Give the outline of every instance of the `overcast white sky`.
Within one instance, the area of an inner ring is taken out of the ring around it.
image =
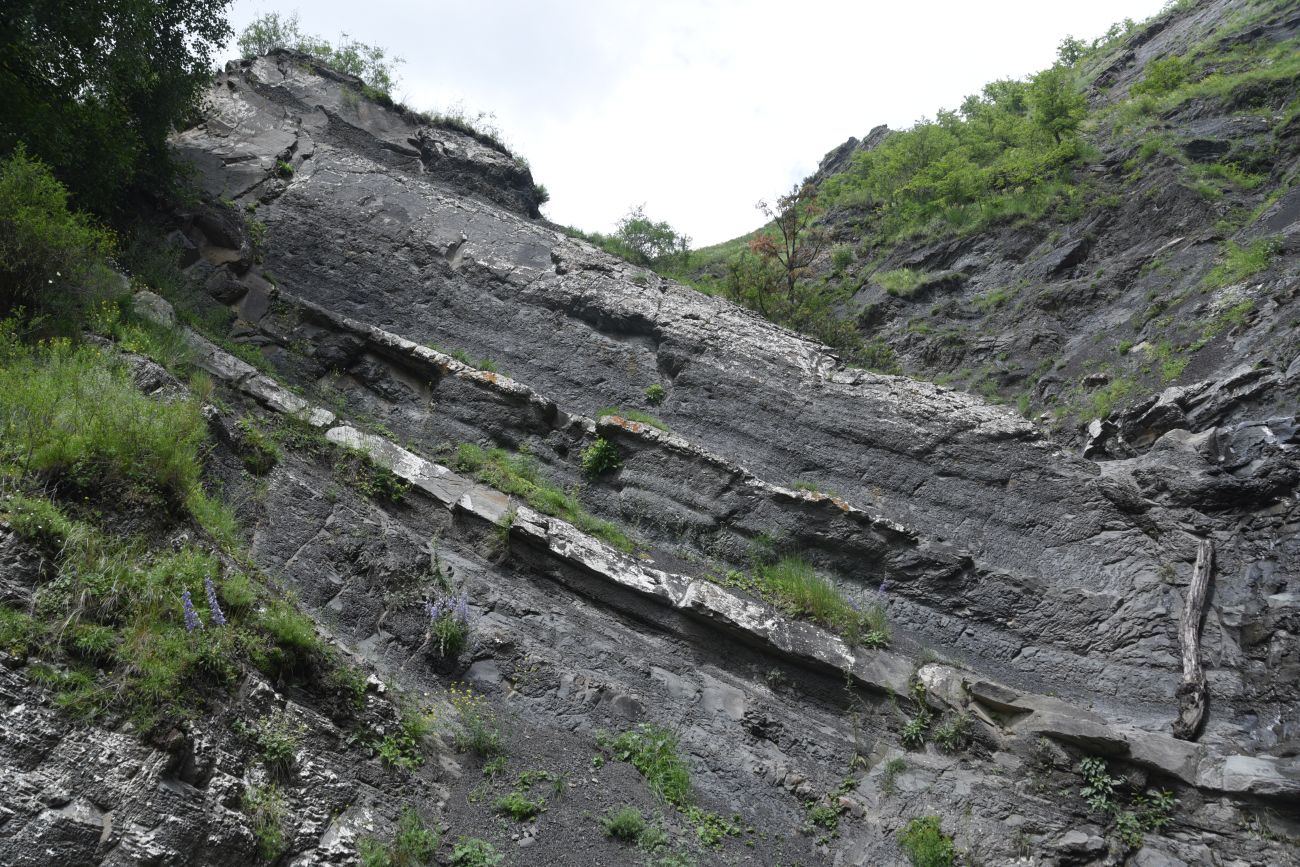
[[[1068,33],[1090,40],[1124,17],[1141,20],[1160,10],[1164,0],[857,0],[643,0],[368,0],[234,0],[231,19],[236,33],[262,12],[299,12],[302,30],[334,39],[341,31],[405,58],[394,95],[416,109],[443,108],[459,101],[472,111],[490,110],[515,151],[529,158],[536,181],[546,185],[552,197],[544,212],[552,220],[591,231],[608,231],[633,204],[691,236],[697,248],[749,232],[761,222],[754,203],[774,196],[814,170],[822,155],[851,136],[861,137],[878,123],[900,128],[940,108],[951,108],[991,79],[1023,76],[1051,64],[1059,40]]]

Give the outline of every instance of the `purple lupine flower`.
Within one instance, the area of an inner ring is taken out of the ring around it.
[[[196,629],[200,629],[203,625],[193,605],[190,591],[187,588],[182,595],[183,603],[184,621],[187,632],[192,632]]]
[[[205,579],[205,586],[211,620],[215,626],[224,626],[227,622],[219,605],[215,588],[214,583],[210,576]]]
[[[467,593],[462,593],[459,597],[441,596],[434,601],[425,603],[426,610],[431,620],[437,620],[444,616],[450,616],[462,623],[467,625],[469,620],[468,603]]]
[[[887,579],[883,579],[880,584],[878,589],[878,593],[882,595],[886,594],[888,589],[889,583]]]

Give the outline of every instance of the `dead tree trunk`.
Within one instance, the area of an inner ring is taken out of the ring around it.
[[[1204,718],[1208,695],[1205,674],[1200,661],[1200,635],[1213,561],[1213,544],[1208,540],[1202,540],[1198,546],[1196,563],[1184,606],[1180,626],[1180,638],[1184,675],[1177,692],[1179,703],[1179,717],[1173,724],[1173,737],[1193,741],[1199,734]]]

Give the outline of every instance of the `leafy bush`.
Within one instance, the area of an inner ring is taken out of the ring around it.
[[[236,423],[242,442],[243,449],[241,454],[245,467],[255,475],[263,475],[272,470],[282,457],[274,438],[263,430],[252,417],[245,416]]]
[[[535,817],[545,810],[545,802],[543,798],[531,799],[524,791],[514,790],[497,799],[494,806],[497,812],[509,816],[516,821],[525,821]]]
[[[807,815],[809,824],[830,831],[834,831],[838,828],[840,815],[845,809],[841,806],[812,802],[808,804]]]
[[[632,208],[619,223],[611,239],[619,249],[619,254],[637,264],[646,266],[669,257],[676,257],[684,261],[689,254],[690,238],[678,232],[666,222],[656,222],[647,217],[642,206]]]
[[[621,458],[615,445],[603,437],[598,437],[593,444],[584,451],[582,457],[582,467],[584,472],[588,477],[593,479],[617,470],[622,466]]]
[[[455,845],[451,854],[451,864],[455,867],[497,867],[503,863],[504,858],[492,843],[476,838],[465,838],[461,837]]]
[[[11,315],[20,307],[29,314],[53,316],[66,329],[75,331],[86,311],[109,292],[112,276],[104,262],[116,247],[112,233],[99,227],[86,214],[68,209],[68,192],[44,163],[29,157],[21,144],[12,156],[0,163],[0,317]]]
[[[375,749],[381,760],[387,766],[410,772],[422,766],[424,762],[424,743],[433,726],[432,717],[410,703],[402,705],[398,728],[374,744]]]
[[[419,814],[413,807],[408,806],[403,808],[398,820],[398,830],[393,840],[387,845],[372,837],[363,837],[358,842],[358,852],[362,867],[417,867],[431,863],[440,841],[439,834],[434,830],[426,828]]]
[[[601,819],[601,826],[606,836],[629,842],[636,842],[646,829],[647,824],[639,809],[629,804],[616,810],[612,809]]]
[[[279,779],[286,779],[291,775],[306,727],[301,723],[296,723],[282,710],[258,721],[255,725],[248,727],[247,732],[256,747],[259,757],[270,772]]]
[[[933,735],[934,740],[944,751],[953,752],[963,749],[970,744],[970,718],[966,713],[952,714],[941,724],[935,728]]]
[[[612,739],[607,736],[598,736],[598,745],[612,753],[616,759],[630,763],[639,771],[656,794],[672,805],[685,809],[690,802],[690,777],[688,768],[678,752],[678,740],[671,731],[653,724],[642,724],[634,730],[625,732]]]
[[[657,406],[663,402],[666,396],[666,392],[662,385],[658,383],[654,383],[647,387],[645,391],[645,396],[646,402],[653,406]]]
[[[1124,808],[1116,789],[1125,784],[1122,779],[1111,776],[1104,760],[1096,757],[1087,757],[1082,760],[1078,769],[1084,781],[1079,793],[1093,812],[1102,814],[1113,822],[1115,832],[1126,845],[1136,848],[1143,846],[1144,831],[1162,831],[1170,822],[1173,810],[1177,803],[1171,792],[1162,790],[1134,794],[1130,800],[1132,809]]]
[[[837,272],[844,272],[853,261],[854,256],[852,247],[848,245],[838,245],[832,249],[831,256],[831,261],[833,269]]]
[[[956,854],[951,838],[942,832],[939,816],[926,816],[911,820],[897,835],[900,845],[915,867],[952,867],[955,861]]]
[[[510,455],[503,449],[485,450],[475,444],[463,443],[457,447],[455,466],[458,471],[471,474],[480,481],[508,494],[519,496],[532,508],[544,514],[562,518],[587,533],[603,540],[621,551],[630,552],[634,547],[632,540],[614,523],[594,517],[584,509],[575,496],[542,478],[535,459],[525,454]]]
[[[352,485],[364,496],[370,499],[398,503],[404,499],[410,487],[410,483],[398,476],[389,469],[377,463],[364,450],[344,448],[340,450],[334,466],[336,476],[346,483]]]

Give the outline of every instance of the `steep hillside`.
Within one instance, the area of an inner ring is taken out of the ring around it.
[[[163,216],[172,237],[160,268],[133,273],[135,324],[100,323],[99,353],[125,359],[139,393],[182,403],[207,430],[200,488],[235,507],[222,537],[170,500],[153,506],[149,553],[196,544],[222,560],[220,588],[240,569],[256,587],[236,626],[306,647],[310,664],[277,666],[251,650],[170,728],[121,712],[75,713],[83,680],[133,683],[129,663],[105,674],[76,642],[34,640],[64,631],[42,599],[91,575],[11,504],[3,505],[5,576],[1,746],[0,861],[16,864],[60,863],[590,865],[1298,864],[1300,511],[1294,352],[1294,226],[1287,192],[1232,234],[1196,242],[1215,222],[1193,207],[1166,219],[1134,200],[933,237],[871,235],[873,215],[846,200],[824,218],[864,253],[840,268],[863,327],[896,343],[905,365],[920,371],[931,333],[904,325],[916,315],[996,329],[1029,370],[1068,354],[1056,377],[1038,374],[1035,410],[1073,388],[1075,372],[1146,385],[1154,374],[1085,368],[1110,340],[1123,307],[1147,292],[1137,275],[1163,246],[1184,290],[1210,270],[1218,241],[1279,235],[1263,270],[1166,305],[1172,328],[1229,297],[1240,313],[1193,351],[1172,392],[1098,427],[1086,453],[1006,406],[924,380],[846,366],[838,352],[737,306],[611,256],[537,218],[538,190],[524,162],[471,134],[368,96],[362,82],[289,50],[229,64],[213,85],[203,122],[173,138],[177,155],[197,165],[203,195]],[[1292,39],[1288,5],[1194,5],[1081,60],[1101,113],[1152,57],[1230,27],[1239,6],[1251,15],[1247,48]],[[1091,197],[1147,188],[1184,202],[1176,155],[1124,168],[1099,157]],[[127,532],[131,502],[79,506],[63,487],[56,508]],[[221,632],[198,598],[201,634],[175,611],[157,615],[193,652]],[[1171,148],[1194,138],[1192,109],[1168,94]],[[911,292],[889,295],[872,276],[907,267],[921,275]],[[999,303],[973,300],[1037,267],[1044,277]],[[1240,142],[1292,142],[1272,118]],[[184,385],[139,353],[205,374]],[[823,168],[853,172],[852,142]],[[1206,124],[1235,124],[1206,96]],[[1175,340],[1154,318],[1137,337]],[[1295,170],[1279,155],[1270,191]]]
[[[1034,85],[997,81],[953,111],[900,135],[880,127],[827,153],[815,177],[829,211],[823,219],[839,251],[807,276],[825,279],[825,293],[844,299],[837,315],[852,318],[864,340],[887,348],[904,371],[1006,403],[1053,429],[1065,443],[1081,443],[1091,419],[1115,417],[1087,442],[1091,454],[1130,456],[1170,428],[1140,421],[1163,390],[1242,374],[1253,381],[1248,401],[1232,411],[1265,415],[1294,407],[1295,389],[1275,388],[1279,374],[1296,371],[1300,144],[1296,95],[1300,72],[1300,5],[1293,2],[1181,2],[1144,25],[1119,26],[1094,46],[1063,45],[1064,70],[1083,86],[1088,106],[1076,133],[1056,142],[1035,125]],[[705,250],[694,278],[723,288],[725,268]],[[1189,395],[1170,391],[1162,401],[1188,411]]]

